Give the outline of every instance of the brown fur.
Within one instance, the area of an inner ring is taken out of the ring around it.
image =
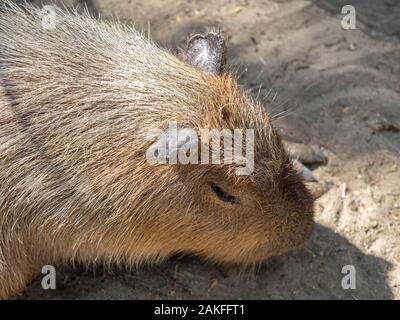
[[[119,24],[96,21],[88,15],[81,16],[74,13],[62,13],[63,20],[56,30],[44,30],[40,27],[39,12],[30,6],[22,9],[8,3],[9,8],[0,13],[0,126],[0,298],[6,298],[20,293],[44,265],[75,261],[86,263],[100,262],[132,265],[160,261],[178,252],[194,253],[216,262],[252,264],[299,246],[308,238],[312,228],[313,202],[285,152],[280,138],[263,107],[244,95],[231,75],[213,76],[204,74],[149,41],[132,29]],[[192,128],[255,128],[255,172],[249,177],[236,176],[231,165],[167,165],[151,166],[146,161],[145,154],[150,142],[143,137],[150,128],[165,128],[170,120]],[[216,183],[227,192],[240,198],[241,203],[237,205],[221,202],[210,189],[209,182]]]

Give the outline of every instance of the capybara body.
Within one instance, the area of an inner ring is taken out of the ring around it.
[[[245,264],[254,264],[302,245],[309,236],[313,225],[313,201],[283,148],[282,142],[263,107],[243,93],[223,66],[223,49],[218,34],[195,38],[182,59],[160,48],[135,30],[115,22],[98,21],[90,16],[58,11],[54,28],[43,28],[41,11],[30,6],[18,7],[7,1],[0,9],[0,299],[19,294],[44,265],[73,261],[85,263],[101,262],[131,265],[159,261],[179,252],[196,254],[212,261]],[[203,128],[254,129],[254,171],[248,176],[237,176],[231,165],[151,165],[146,159],[146,152],[152,143],[145,136],[151,128],[166,128],[170,122],[199,130]],[[203,54],[214,44],[218,58]]]

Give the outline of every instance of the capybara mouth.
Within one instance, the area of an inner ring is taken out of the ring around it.
[[[270,256],[276,256],[281,255],[287,253],[291,251],[298,250],[304,247],[310,239],[315,226],[315,223],[313,219],[313,214],[312,212],[304,214],[305,217],[307,217],[292,228],[285,230],[278,234],[276,236],[273,242],[267,244],[267,251],[274,253]]]

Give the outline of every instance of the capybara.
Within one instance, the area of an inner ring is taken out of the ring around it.
[[[159,262],[176,253],[195,254],[213,262],[252,265],[300,246],[309,238],[313,225],[313,200],[291,160],[264,106],[243,92],[225,65],[226,46],[222,36],[215,31],[190,37],[182,55],[175,55],[157,45],[134,29],[115,21],[109,22],[93,18],[90,14],[56,9],[51,22],[43,20],[43,11],[28,4],[19,7],[7,0],[1,6],[0,15],[0,298],[7,298],[19,295],[44,265],[76,262],[87,264],[98,262],[132,266],[147,262]],[[178,126],[198,130],[205,128],[254,130],[254,170],[248,175],[236,175],[234,164],[150,164],[145,155],[153,143],[147,136],[150,129],[157,128],[165,129],[174,121]]]

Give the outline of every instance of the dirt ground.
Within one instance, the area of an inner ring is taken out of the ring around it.
[[[210,28],[221,29],[229,40],[229,65],[238,75],[240,83],[253,94],[264,100],[284,136],[302,142],[319,144],[324,147],[328,156],[328,164],[313,168],[315,176],[321,181],[330,182],[334,187],[317,201],[316,210],[317,227],[306,247],[299,251],[269,260],[256,272],[243,272],[232,267],[207,264],[196,258],[176,257],[161,265],[144,267],[138,270],[86,270],[66,268],[57,273],[57,290],[43,291],[38,278],[22,298],[29,299],[156,299],[160,298],[175,299],[189,298],[272,299],[400,299],[400,2],[396,0],[375,1],[371,0],[345,1],[337,0],[266,0],[256,1],[210,0],[204,1],[186,0],[91,0],[85,1],[67,0],[66,5],[87,3],[90,10],[103,16],[116,16],[151,35],[153,39],[174,51],[182,44],[188,34]],[[344,30],[341,26],[341,7],[349,2],[355,6],[357,15],[357,30]],[[341,270],[344,265],[354,265],[356,272],[356,290],[344,290],[341,286],[342,277]]]

